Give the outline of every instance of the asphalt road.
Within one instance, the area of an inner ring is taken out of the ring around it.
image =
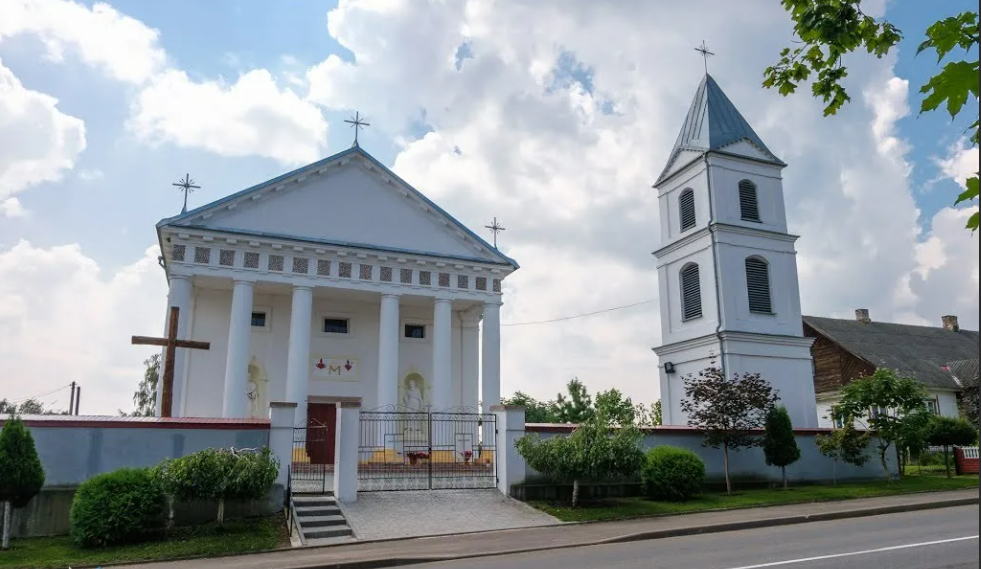
[[[880,569],[979,569],[979,506],[970,506],[824,522],[648,541],[577,548],[526,554],[479,558],[413,566],[419,569],[768,569],[842,569],[847,568]]]

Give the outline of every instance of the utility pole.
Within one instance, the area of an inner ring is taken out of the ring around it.
[[[69,416],[74,414],[75,401],[76,393],[76,383],[74,380],[71,384],[71,394],[69,407],[68,412]]]
[[[74,412],[70,413],[77,416],[79,413],[79,408],[81,391],[81,387],[78,386],[75,391],[74,404]]]

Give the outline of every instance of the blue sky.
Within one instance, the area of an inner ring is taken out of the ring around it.
[[[24,377],[43,388],[62,380],[49,363],[51,345],[63,367],[100,388],[121,407],[146,354],[126,345],[129,334],[158,332],[166,290],[162,272],[154,266],[155,222],[180,212],[181,196],[171,185],[187,173],[201,186],[188,200],[194,208],[348,147],[353,135],[343,120],[359,109],[373,125],[360,138],[364,148],[477,232],[495,215],[507,226],[501,246],[523,266],[508,282],[504,322],[538,321],[657,297],[650,251],[657,247],[658,202],[650,186],[660,172],[701,75],[702,60],[691,50],[704,39],[718,55],[709,61],[713,75],[772,150],[789,163],[784,182],[791,230],[802,235],[798,245],[804,312],[839,317],[862,305],[882,319],[936,325],[941,313],[959,313],[967,326],[978,326],[977,240],[961,229],[965,212],[950,209],[959,184],[938,166],[938,160],[978,160],[953,148],[971,116],[952,121],[941,112],[918,116],[920,86],[938,69],[933,55],[913,56],[929,21],[977,6],[965,0],[887,2],[885,13],[906,35],[897,52],[881,60],[862,54],[849,58],[851,104],[836,117],[826,119],[806,86],[789,99],[761,88],[762,71],[792,39],[788,16],[773,2],[749,13],[730,3],[612,3],[601,8],[586,0],[427,2],[411,0],[348,0],[337,4],[300,0],[285,3],[221,0],[115,1],[9,0],[0,7],[0,68],[10,100],[33,102],[34,107],[0,104],[0,145],[16,162],[0,160],[0,204],[8,183],[24,215],[0,217],[0,341],[0,377]],[[657,302],[568,325],[514,328],[504,340],[504,391],[527,384],[537,396],[551,396],[574,374],[596,390],[618,385],[637,399],[650,399],[651,347],[661,339]],[[47,181],[24,183],[10,173],[27,165]],[[65,140],[82,132],[86,146],[80,151]],[[28,389],[3,383],[0,394]]]

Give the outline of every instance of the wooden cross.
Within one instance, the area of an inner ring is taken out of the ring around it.
[[[132,345],[150,345],[166,347],[164,371],[162,378],[162,394],[161,417],[172,417],[174,366],[174,361],[177,348],[210,350],[210,342],[205,342],[177,339],[177,334],[179,314],[179,308],[173,305],[170,309],[168,333],[166,338],[160,338],[141,336],[132,336]]]

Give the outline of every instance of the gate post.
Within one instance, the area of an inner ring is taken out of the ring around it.
[[[358,483],[359,451],[361,433],[360,424],[360,402],[343,402],[337,404],[337,412],[335,442],[334,495],[337,500],[344,503],[351,503],[357,500]]]
[[[490,408],[495,415],[497,432],[495,443],[496,447],[494,459],[496,463],[498,482],[497,487],[506,496],[510,496],[510,487],[524,482],[526,475],[526,466],[524,458],[518,453],[515,442],[525,434],[525,408],[521,406],[509,406],[497,405]]]
[[[275,401],[269,403],[270,430],[269,441],[269,448],[279,461],[279,470],[275,483],[280,484],[286,489],[288,481],[288,473],[292,463],[294,419],[297,403]]]

